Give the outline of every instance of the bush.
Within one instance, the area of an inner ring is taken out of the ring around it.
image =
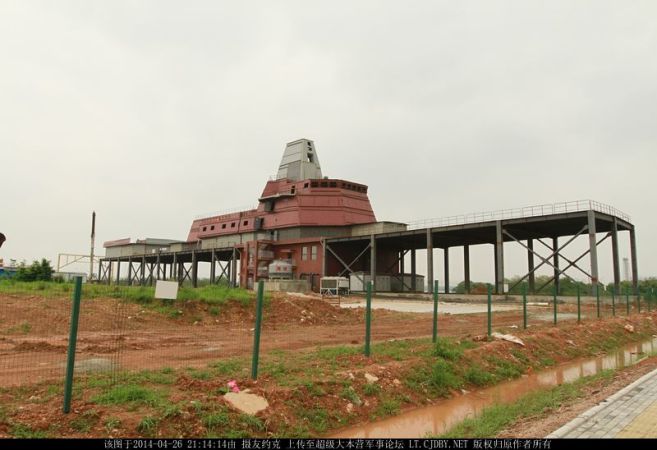
[[[44,258],[40,261],[34,261],[30,266],[26,266],[23,262],[19,267],[14,278],[17,281],[25,281],[29,282],[40,281],[51,281],[54,270],[52,268],[49,261]]]

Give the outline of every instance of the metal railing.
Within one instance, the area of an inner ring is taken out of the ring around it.
[[[577,200],[579,201],[562,202],[558,203],[537,205],[513,209],[506,209],[495,211],[481,212],[448,217],[419,220],[408,223],[408,230],[434,227],[439,227],[461,225],[490,221],[514,219],[585,211],[592,210],[611,215],[631,223],[630,216],[615,208],[606,204],[591,200]]]

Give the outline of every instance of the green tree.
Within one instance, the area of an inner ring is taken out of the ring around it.
[[[52,275],[54,271],[49,261],[44,258],[40,261],[34,261],[29,267],[23,262],[19,267],[14,278],[18,281],[25,281],[29,282],[38,281],[52,281]]]

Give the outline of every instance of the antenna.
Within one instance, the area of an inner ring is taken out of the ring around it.
[[[92,213],[91,237],[90,262],[90,270],[88,279],[91,280],[93,279],[94,269],[94,258],[95,236],[95,228],[96,214],[94,210]]]

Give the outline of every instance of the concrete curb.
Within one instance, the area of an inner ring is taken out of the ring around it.
[[[597,413],[611,404],[616,400],[620,398],[639,385],[652,378],[657,376],[657,369],[644,375],[629,385],[625,387],[593,407],[583,413],[576,418],[564,425],[547,436],[547,438],[562,438],[572,431],[584,422]]]

